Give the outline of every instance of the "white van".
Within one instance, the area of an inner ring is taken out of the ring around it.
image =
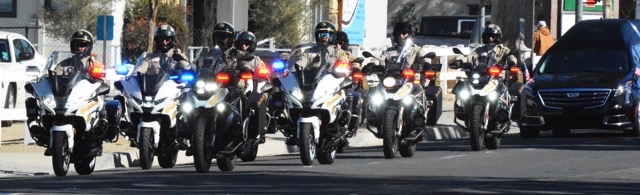
[[[8,32],[0,31],[0,105],[3,108],[15,108],[18,99],[24,100],[24,85],[30,78],[26,76],[26,66],[36,66],[42,71],[46,63],[46,59],[36,50],[27,38],[20,34]],[[11,126],[11,121],[6,121],[2,120],[2,126]]]

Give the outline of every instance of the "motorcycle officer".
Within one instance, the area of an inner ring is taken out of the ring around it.
[[[71,34],[70,49],[72,56],[56,64],[52,71],[53,74],[58,75],[66,75],[68,76],[73,74],[77,71],[84,71],[87,73],[84,77],[90,78],[88,72],[93,67],[100,67],[104,68],[103,64],[95,59],[96,54],[91,53],[94,40],[92,34],[86,30],[79,30]],[[27,124],[32,135],[46,135],[45,129],[39,126],[38,123],[39,117],[38,112],[40,108],[36,99],[32,97],[28,97],[25,104],[27,111],[27,118],[28,116]],[[95,82],[102,82],[103,85],[107,85],[100,79],[90,79]],[[45,140],[37,140],[40,141],[47,141]]]
[[[504,69],[507,65],[511,66],[516,65],[517,59],[514,55],[510,54],[511,50],[502,43],[501,31],[499,26],[495,24],[487,24],[484,29],[482,33],[482,38],[483,46],[477,48],[461,59],[461,63],[474,64],[473,62],[484,61],[490,61],[497,62],[499,66]],[[500,75],[501,79],[505,77],[505,71],[502,71]],[[460,83],[457,83],[454,87],[452,91],[456,91]],[[518,79],[517,83],[518,82],[522,82],[522,79]],[[487,57],[492,57],[492,59],[487,59]],[[521,73],[517,76],[521,77]],[[489,54],[495,54],[492,56]]]
[[[312,47],[303,51],[300,49],[292,52],[292,55],[289,60],[289,61],[293,63],[287,63],[291,66],[296,65],[303,69],[309,67],[331,66],[339,58],[338,51],[339,50],[336,46],[332,44],[336,38],[336,29],[335,25],[328,21],[324,21],[319,23],[315,27],[315,45]],[[289,69],[293,69],[295,67],[289,67]]]
[[[403,52],[406,53],[403,58],[404,64],[408,64],[416,73],[416,80],[420,82],[422,69],[424,64],[429,64],[427,59],[423,58],[427,53],[419,46],[412,44],[413,26],[407,22],[399,22],[394,25],[392,36],[392,40],[393,46],[383,51],[379,59],[385,63],[387,67],[395,63],[397,59]],[[415,83],[412,92],[414,97],[422,102],[426,107],[426,98],[423,92],[423,87]],[[403,51],[406,45],[407,49]],[[411,43],[411,46],[406,44]]]
[[[154,36],[154,43],[155,51],[147,55],[144,60],[134,71],[134,73],[139,72],[143,74],[159,74],[163,70],[172,70],[191,69],[191,65],[187,59],[186,55],[179,49],[175,48],[176,44],[176,34],[174,28],[168,25],[162,25],[157,27]]]

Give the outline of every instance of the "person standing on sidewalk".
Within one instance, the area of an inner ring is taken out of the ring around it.
[[[538,29],[534,34],[533,38],[534,42],[533,48],[536,55],[537,56],[542,56],[551,46],[554,42],[555,41],[553,37],[551,37],[549,29],[548,29],[545,21],[541,20],[537,24]]]

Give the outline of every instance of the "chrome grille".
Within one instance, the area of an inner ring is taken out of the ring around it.
[[[545,107],[556,108],[560,109],[565,108],[592,108],[596,107],[603,106],[607,100],[612,90],[610,89],[598,89],[583,88],[579,89],[563,89],[541,90],[538,91],[538,94],[541,99],[542,103]]]

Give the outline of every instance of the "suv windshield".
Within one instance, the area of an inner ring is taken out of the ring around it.
[[[10,62],[11,58],[10,60],[9,48],[9,45],[6,39],[0,39],[0,62]]]
[[[538,70],[539,73],[547,74],[568,73],[602,72],[623,73],[629,71],[629,66],[627,54],[626,50],[595,51],[590,51],[575,50],[571,51],[560,51],[551,53],[546,57]]]

